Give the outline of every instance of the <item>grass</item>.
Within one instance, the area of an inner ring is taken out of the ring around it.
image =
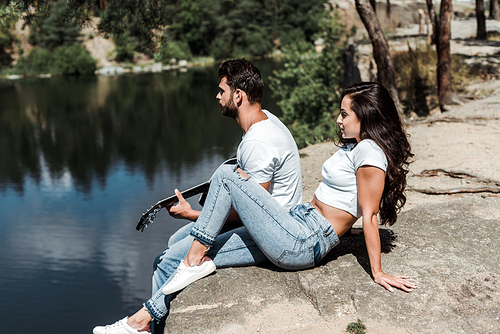
[[[366,325],[359,319],[356,320],[358,321],[349,323],[346,329],[346,330],[348,333],[357,334],[365,334],[366,332]]]
[[[396,53],[393,57],[396,73],[397,86],[404,112],[408,115],[414,112],[418,116],[424,116],[428,115],[430,110],[438,107],[437,86],[437,54],[433,45],[426,44],[413,48],[409,47],[409,51]],[[452,54],[451,64],[452,86],[453,93],[458,94],[467,94],[467,85],[474,81],[486,79],[492,76],[496,76],[496,68],[489,66],[484,66],[479,63],[473,66],[467,65],[466,61],[468,57],[462,55]]]

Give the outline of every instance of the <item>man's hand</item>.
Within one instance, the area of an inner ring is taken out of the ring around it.
[[[179,190],[175,189],[175,193],[179,201],[179,202],[173,205],[166,207],[167,210],[172,217],[179,219],[186,219],[192,221],[196,221],[200,213],[199,211],[193,210],[191,206],[184,198]]]

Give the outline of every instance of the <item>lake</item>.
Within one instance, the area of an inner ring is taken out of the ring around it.
[[[108,77],[30,79],[0,82],[0,319],[2,332],[29,333],[91,333],[94,326],[108,324],[135,312],[150,297],[152,265],[155,256],[165,249],[169,236],[186,222],[171,218],[165,210],[160,211],[154,224],[142,233],[134,229],[143,212],[159,200],[172,194],[174,188],[185,189],[208,179],[222,161],[234,155],[242,133],[234,120],[224,117],[215,98],[218,88],[217,66],[178,72],[168,72]],[[253,62],[262,72],[266,84],[267,77],[279,64],[269,60]],[[279,115],[278,109],[267,87],[262,106]],[[194,207],[199,208],[195,197],[189,200]]]

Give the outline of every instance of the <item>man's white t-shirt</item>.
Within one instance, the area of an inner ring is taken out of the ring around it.
[[[258,183],[266,183],[271,181],[270,192],[275,199],[284,207],[288,209],[295,205],[302,203],[302,180],[300,158],[297,147],[292,135],[283,123],[274,115],[267,110],[263,110],[268,119],[253,124],[243,137],[241,142],[238,147],[237,154],[238,165]]]

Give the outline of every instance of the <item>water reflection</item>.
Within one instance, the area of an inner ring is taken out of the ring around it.
[[[88,192],[93,179],[104,185],[111,166],[118,160],[123,160],[130,170],[139,169],[151,180],[163,161],[169,169],[177,173],[184,163],[198,163],[203,157],[198,153],[218,145],[223,155],[231,155],[232,147],[220,146],[226,139],[238,136],[238,130],[228,119],[222,120],[213,95],[206,92],[215,92],[217,87],[217,74],[191,71],[176,77],[169,75],[142,75],[134,78],[126,77],[115,78],[103,77],[71,80],[58,78],[47,80],[34,80],[2,90],[0,94],[0,142],[4,143],[0,149],[0,181],[9,180],[21,192],[26,176],[40,182],[44,166],[52,178],[59,179],[67,172],[71,174],[79,191]]]
[[[31,79],[0,84],[0,246],[0,322],[3,328],[21,333],[90,333],[93,326],[115,320],[135,311],[150,294],[150,283],[153,258],[165,248],[169,235],[185,223],[171,218],[162,210],[154,224],[143,233],[136,232],[134,227],[141,213],[160,198],[170,195],[174,188],[184,189],[207,179],[221,162],[234,154],[242,132],[233,120],[223,117],[215,99],[218,83],[216,68],[206,68],[177,74],[168,73],[115,77]],[[267,90],[262,104],[275,112],[275,106]],[[276,64],[264,63],[257,66],[268,74]],[[196,206],[196,198],[190,201]]]

